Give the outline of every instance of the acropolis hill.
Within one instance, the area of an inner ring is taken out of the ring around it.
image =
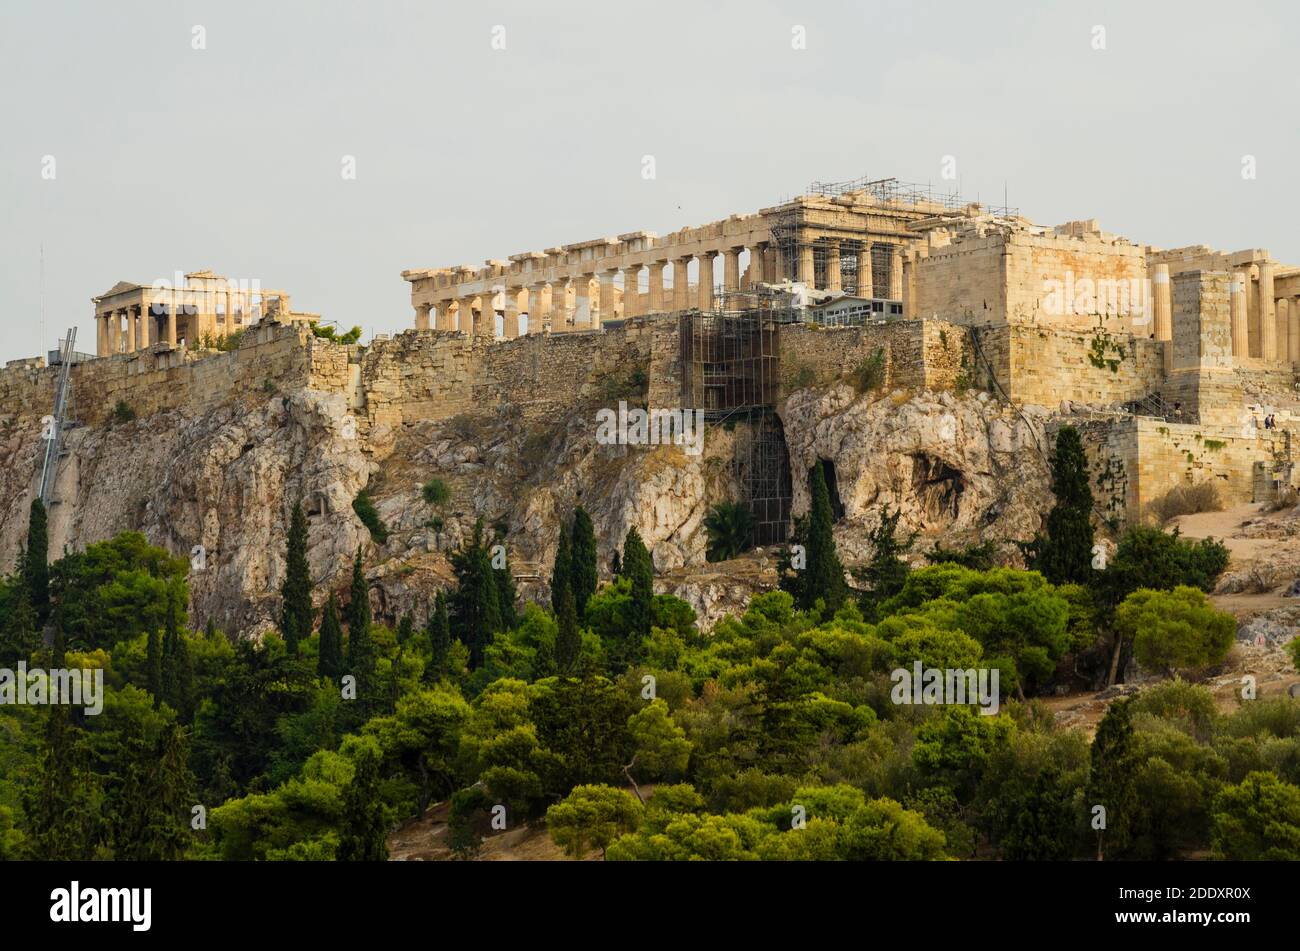
[[[653,552],[661,586],[690,596],[705,612],[734,599],[733,581],[704,568],[703,514],[718,501],[743,500],[756,515],[760,544],[778,542],[807,502],[804,474],[819,457],[833,463],[840,549],[850,563],[867,555],[862,538],[883,504],[904,510],[903,528],[952,542],[995,540],[1014,561],[1013,541],[1032,537],[1049,505],[1046,459],[1055,428],[1069,422],[1085,434],[1101,521],[1113,530],[1176,486],[1213,482],[1225,504],[1271,500],[1294,482],[1290,442],[1300,416],[1300,267],[1278,264],[1264,249],[1156,248],[1104,232],[1094,220],[1039,226],[1009,209],[992,209],[885,180],[815,186],[791,201],[661,237],[645,230],[520,253],[474,266],[404,269],[415,313],[413,330],[349,346],[314,335],[315,314],[295,314],[281,291],[245,301],[214,290],[208,310],[149,296],[142,285],[123,283],[96,299],[96,356],[70,366],[72,402],[52,499],[51,551],[137,528],[178,553],[202,543],[214,567],[192,582],[193,597],[233,630],[268,627],[282,568],[283,536],[295,498],[307,500],[318,598],[342,576],[358,544],[373,544],[350,503],[366,487],[392,532],[370,559],[379,612],[405,610],[448,581],[445,556],[479,516],[507,525],[516,563],[547,577],[558,518],[581,500],[606,541],[637,525]],[[0,370],[0,557],[11,563],[40,477],[41,419],[51,414],[58,368],[37,357]],[[620,403],[704,410],[709,421],[702,458],[674,447],[601,446],[594,441],[596,411]],[[453,487],[436,532],[418,486],[436,475]]]

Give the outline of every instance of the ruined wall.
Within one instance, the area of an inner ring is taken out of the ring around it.
[[[1163,343],[1145,338],[1110,334],[1103,330],[1072,331],[1023,326],[1011,326],[980,331],[980,347],[1003,389],[1013,399],[1024,403],[1056,408],[1063,401],[1107,405],[1139,399],[1158,390],[1164,380]]]
[[[1099,326],[1111,332],[1146,332],[1151,319],[1146,281],[1146,264],[1143,248],[1092,231],[1079,236],[1041,235],[1021,231],[959,237],[948,245],[934,248],[917,262],[915,315],[983,326],[1005,322],[1080,330]]]
[[[861,327],[823,327],[807,324],[783,325],[779,333],[781,388],[783,394],[808,386],[825,385],[849,376],[878,350],[882,352],[886,365],[886,384],[890,387],[939,390],[957,388],[972,358],[965,328],[943,321],[917,320]]]
[[[172,409],[196,412],[242,397],[305,387],[311,377],[311,348],[303,344],[308,331],[293,327],[269,325],[247,331],[238,350],[201,356],[182,350],[151,350],[79,363],[72,368],[73,417],[87,426],[105,423],[120,401],[138,417]],[[5,413],[21,417],[47,415],[52,409],[58,368],[34,369],[19,367],[0,370],[0,397]]]

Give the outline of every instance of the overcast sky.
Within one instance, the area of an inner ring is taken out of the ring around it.
[[[1160,246],[1264,247],[1283,262],[1300,263],[1300,5],[1293,2],[832,3],[800,2],[369,2],[1,0],[0,7],[0,360],[35,355],[75,323],[83,351],[95,349],[92,298],[121,279],[142,283],[202,267],[292,293],[294,307],[367,332],[393,332],[414,324],[403,268],[449,266],[644,228],[663,233],[773,204],[816,181],[888,176],[940,185],[944,156],[954,156],[963,194],[1011,204],[1042,224],[1095,216],[1105,229]],[[343,156],[355,156],[356,180],[341,176]],[[655,179],[641,176],[645,155],[655,157]],[[1254,156],[1255,179],[1243,178],[1243,156]]]

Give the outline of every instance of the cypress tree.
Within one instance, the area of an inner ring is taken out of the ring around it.
[[[1090,772],[1087,790],[1087,804],[1093,822],[1092,810],[1099,805],[1105,808],[1105,829],[1097,829],[1097,859],[1102,860],[1108,850],[1113,854],[1122,852],[1130,843],[1139,806],[1135,778],[1139,763],[1131,717],[1130,700],[1122,699],[1111,703],[1098,726],[1090,752]]]
[[[156,627],[149,631],[147,643],[146,665],[147,688],[153,699],[153,705],[155,709],[159,708],[163,700],[163,648],[161,635]]]
[[[1086,458],[1078,431],[1069,425],[1058,430],[1052,464],[1052,490],[1056,500],[1047,520],[1047,536],[1031,543],[1033,567],[1040,571],[1053,584],[1077,583],[1087,585],[1098,578],[1091,566],[1094,533],[1091,520],[1094,501],[1089,482]]]
[[[44,861],[87,860],[92,858],[99,818],[99,778],[89,765],[89,753],[83,731],[70,722],[70,708],[55,704],[49,710],[45,734],[33,782],[24,789],[25,810],[32,831],[33,853]]]
[[[322,616],[320,631],[317,672],[319,676],[336,683],[342,672],[342,633],[335,594],[331,592]]]
[[[165,632],[163,637],[161,684],[162,698],[176,713],[181,723],[189,722],[193,713],[193,668],[185,636],[180,628],[176,601],[169,595],[165,621]]]
[[[501,630],[500,601],[489,549],[484,540],[484,521],[479,518],[470,537],[462,548],[450,558],[459,583],[451,604],[459,636],[469,649],[471,668],[481,666],[485,650],[493,635]]]
[[[504,536],[498,534],[495,538],[495,544],[501,545],[503,550],[502,567],[493,567],[494,583],[498,597],[499,624],[502,630],[514,628],[519,622],[515,606],[517,594]]]
[[[374,671],[375,653],[370,631],[372,620],[368,589],[363,570],[361,552],[358,548],[354,563],[347,617],[348,623],[348,637],[346,659],[346,670],[356,678],[357,698],[362,714],[368,715],[372,698],[372,683]]]
[[[598,555],[594,527],[590,517],[583,507],[579,506],[574,512],[571,543],[570,582],[574,593],[576,614],[579,618],[583,617],[589,600],[596,590],[598,581],[597,559]]]
[[[45,507],[38,496],[31,502],[24,569],[28,594],[37,616],[37,628],[43,627],[49,616],[48,526]]]
[[[24,570],[25,552],[20,552],[20,566],[10,588],[9,609],[0,626],[0,666],[12,668],[20,661],[29,661],[32,655],[41,645],[41,640],[37,614],[31,599]]]
[[[384,804],[379,792],[379,757],[372,747],[368,745],[359,749],[356,759],[354,775],[345,795],[341,827],[344,831],[340,841],[337,855],[338,861],[386,861],[388,856],[385,839],[387,830],[384,818]]]
[[[410,613],[406,612],[401,617],[396,634],[398,644],[403,645],[409,640],[413,633],[414,628],[413,619]]]
[[[281,628],[290,657],[296,656],[300,642],[310,638],[314,613],[311,601],[311,583],[306,551],[308,536],[307,520],[299,501],[294,507],[287,539],[286,576],[281,589],[283,602]]]
[[[435,597],[434,609],[429,615],[426,628],[430,645],[430,656],[425,676],[426,681],[430,683],[436,682],[445,672],[446,660],[451,644],[451,636],[447,597],[443,591],[438,591]]]
[[[811,504],[807,528],[806,576],[801,587],[802,601],[798,606],[805,611],[811,609],[818,598],[822,599],[828,611],[834,612],[841,606],[848,592],[842,564],[838,557],[833,536],[833,515],[823,467],[820,459],[811,470],[809,480]]]
[[[562,521],[560,528],[560,536],[551,579],[551,603],[553,611],[558,619],[564,592],[573,590],[572,581],[572,546],[570,534]]]
[[[653,560],[636,527],[632,527],[626,535],[622,561],[624,573],[631,581],[631,629],[628,633],[636,646],[650,634],[653,617]],[[628,660],[634,660],[639,651],[635,647]]]
[[[580,652],[581,640],[576,612],[575,599],[572,590],[566,587],[562,591],[559,608],[557,613],[558,629],[554,654],[554,664],[560,674],[567,675],[573,672]]]

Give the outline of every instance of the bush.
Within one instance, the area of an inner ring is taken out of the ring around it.
[[[1157,523],[1162,525],[1174,518],[1183,515],[1222,510],[1223,506],[1218,487],[1211,482],[1201,482],[1193,485],[1176,487],[1148,503],[1147,512]]]
[[[445,481],[439,478],[432,478],[422,486],[421,493],[423,499],[426,504],[440,508],[448,502],[450,495],[449,489]]]
[[[1115,628],[1120,635],[1132,640],[1138,663],[1147,670],[1171,672],[1178,669],[1193,669],[1220,663],[1233,643],[1236,621],[1232,615],[1214,610],[1203,592],[1192,587],[1180,586],[1171,591],[1141,589],[1129,595],[1116,611]]]
[[[126,423],[132,421],[136,418],[136,412],[123,400],[119,400],[112,411],[112,421],[118,423]]]
[[[714,506],[703,521],[708,537],[706,559],[711,562],[723,561],[733,558],[752,547],[753,525],[753,516],[743,504],[725,502]]]
[[[858,364],[852,372],[852,381],[856,391],[860,393],[871,391],[879,388],[885,384],[886,374],[886,363],[883,349],[877,348],[871,356]]]
[[[366,490],[362,489],[358,494],[353,503],[353,509],[358,517],[369,530],[373,539],[379,544],[386,544],[388,533],[386,528]]]

